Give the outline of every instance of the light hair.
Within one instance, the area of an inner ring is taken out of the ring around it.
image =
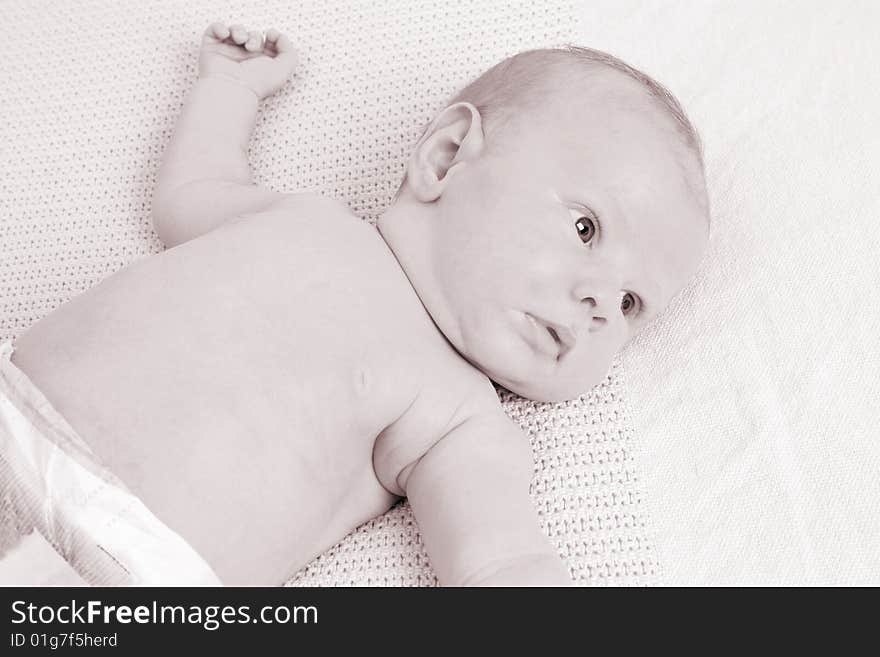
[[[509,57],[490,68],[463,88],[446,105],[464,101],[471,103],[481,114],[484,131],[489,135],[499,135],[508,121],[520,111],[539,106],[553,89],[552,85],[560,83],[558,73],[576,71],[579,66],[587,76],[595,72],[615,71],[635,81],[660,110],[672,120],[684,146],[697,158],[700,174],[704,177],[703,147],[699,135],[679,102],[667,88],[649,76],[612,55],[595,49],[571,45],[558,48],[528,50]],[[396,195],[396,199],[406,182],[405,174]],[[429,123],[422,132],[422,137],[431,125]]]

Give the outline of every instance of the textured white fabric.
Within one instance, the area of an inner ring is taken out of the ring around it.
[[[668,84],[679,95],[704,137],[714,215],[710,250],[699,276],[669,312],[626,350],[623,362],[656,536],[656,545],[667,584],[880,584],[880,309],[875,299],[880,283],[880,75],[876,45],[880,12],[877,2],[637,1],[590,2],[583,10],[583,41],[618,55]]]
[[[0,339],[13,338],[51,310],[133,260],[161,250],[148,215],[159,160],[196,73],[199,37],[209,21],[224,20],[261,28],[276,27],[292,36],[303,62],[292,83],[261,105],[249,154],[256,181],[280,191],[308,189],[346,200],[357,214],[372,222],[389,202],[402,176],[406,157],[424,125],[455,91],[498,60],[521,50],[570,42],[578,28],[576,4],[560,0],[452,2],[418,0],[390,2],[239,2],[204,0],[151,2],[6,0],[2,6],[6,32],[0,44],[2,159],[0,186]],[[581,584],[652,584],[659,576],[633,454],[634,439],[616,365],[605,382],[580,400],[555,406],[504,397],[505,408],[529,433],[537,455],[533,491],[545,527]],[[296,584],[434,584],[409,507],[402,505],[364,526],[302,572]]]

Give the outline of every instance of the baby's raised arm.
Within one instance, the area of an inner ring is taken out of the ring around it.
[[[284,194],[253,184],[247,158],[248,143],[254,126],[259,101],[280,89],[296,67],[297,57],[288,38],[274,29],[268,31],[264,43],[262,34],[236,25],[228,29],[223,23],[213,23],[204,33],[200,52],[199,77],[185,104],[161,163],[152,208],[155,229],[164,243],[170,247],[212,230],[229,218],[262,210],[283,198]]]
[[[500,408],[496,411],[474,415],[457,426],[426,453],[411,470],[405,488],[436,574],[443,585],[536,586],[571,585],[568,569],[539,527],[536,511],[528,493],[532,470],[532,454],[526,437]]]

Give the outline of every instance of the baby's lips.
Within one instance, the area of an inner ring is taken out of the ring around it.
[[[548,323],[548,327],[553,330],[562,346],[562,354],[572,349],[575,345],[577,341],[577,335],[571,328],[565,325],[552,323]]]

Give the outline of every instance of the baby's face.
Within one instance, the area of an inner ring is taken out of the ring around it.
[[[463,356],[501,385],[527,398],[543,401],[571,400],[603,379],[616,352],[665,308],[698,268],[708,236],[708,223],[699,192],[687,185],[700,177],[683,164],[689,157],[677,148],[667,125],[646,111],[623,111],[609,107],[609,114],[594,127],[584,124],[576,105],[562,103],[541,118],[530,118],[499,153],[492,153],[471,141],[472,156],[461,160],[431,207],[430,238],[426,247],[430,273],[418,280],[419,294],[440,329]]]

